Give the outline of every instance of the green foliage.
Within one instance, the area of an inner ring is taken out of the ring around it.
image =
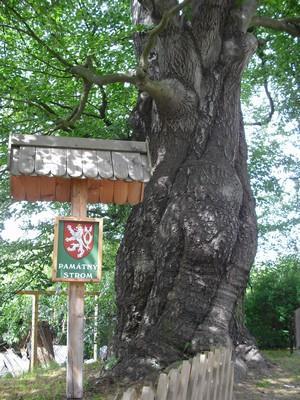
[[[8,303],[1,305],[0,310],[0,346],[4,344],[11,346],[14,346],[19,343],[21,339],[27,335],[29,330],[31,317],[31,303],[30,299],[23,296],[18,296]]]
[[[0,386],[1,400],[14,400],[18,399],[35,400],[60,400],[65,398],[66,384],[66,373],[65,368],[61,368],[56,365],[52,365],[48,368],[37,368],[34,372],[25,374],[20,377],[3,377],[0,381]],[[99,388],[96,389],[91,383],[102,366],[98,361],[84,366],[84,395],[85,400],[107,400],[111,399],[111,395],[101,394],[99,392]]]
[[[78,103],[81,92],[81,83],[70,75],[65,65],[60,62],[59,57],[71,64],[83,63],[87,56],[91,56],[96,69],[104,73],[131,70],[135,64],[132,43],[132,35],[137,30],[130,23],[129,1],[113,0],[108,3],[104,1],[51,1],[47,2],[33,1],[29,2],[10,0],[0,4],[0,103],[0,219],[2,223],[10,219],[22,221],[23,237],[15,241],[0,239],[2,250],[0,258],[0,300],[2,304],[10,300],[18,289],[42,289],[50,286],[49,271],[51,260],[53,231],[52,220],[33,222],[39,213],[46,210],[53,215],[69,215],[69,206],[59,204],[20,203],[16,206],[12,205],[9,195],[9,176],[6,170],[8,138],[10,132],[25,133],[54,134],[102,138],[128,138],[131,134],[127,120],[136,100],[136,93],[135,89],[117,84],[104,88],[94,88],[84,113],[74,129],[66,130],[56,130],[60,121],[70,115]],[[122,234],[124,223],[129,212],[129,207],[90,206],[89,217],[104,217],[104,235],[105,241],[104,268],[113,268],[114,262],[111,254],[116,252],[117,244]],[[31,33],[32,30],[45,44],[40,44]]]
[[[283,259],[275,264],[268,264],[261,268],[255,268],[251,275],[250,285],[247,291],[245,303],[246,323],[250,331],[255,337],[260,347],[265,348],[284,348],[290,346],[293,339],[294,329],[294,312],[300,305],[300,259],[292,256]]]
[[[300,218],[296,211],[299,206],[299,189],[298,184],[300,165],[299,157],[284,149],[288,141],[285,139],[285,135],[278,132],[272,135],[268,134],[267,129],[260,129],[250,143],[250,156],[249,169],[254,195],[258,205],[257,210],[260,237],[265,237],[272,232],[280,232],[281,235],[292,236],[291,232],[295,227],[299,226]]]
[[[87,56],[92,56],[95,68],[106,73],[133,68],[134,62],[131,40],[133,29],[130,24],[129,3],[125,1],[112,1],[108,4],[104,1],[73,1],[46,2],[34,1],[29,3],[25,1],[16,2],[11,0],[1,4],[0,13],[0,52],[1,56],[0,67],[2,114],[4,122],[0,132],[1,137],[7,137],[9,132],[30,133],[46,133],[76,107],[81,91],[81,83],[70,75],[66,68],[53,54],[59,54],[69,63],[73,65],[84,63]],[[103,91],[94,89],[85,113],[85,118],[80,121],[72,133],[73,136],[96,137],[127,137],[129,133],[127,119],[135,100],[135,91],[130,87],[123,88],[120,84],[106,88],[107,104],[106,116],[110,123],[100,117],[99,110],[103,102]],[[27,25],[44,41],[44,47],[28,32]],[[71,133],[60,131],[65,135]]]
[[[114,270],[106,271],[99,286],[100,295],[98,298],[90,297],[86,297],[85,308],[86,321],[85,332],[85,353],[87,358],[92,358],[93,354],[94,333],[95,321],[97,324],[97,341],[98,351],[101,346],[108,345],[111,343],[116,321],[116,304],[115,299],[114,276]],[[95,320],[95,312],[96,302],[98,306],[98,316]],[[96,291],[95,285],[90,288]],[[114,259],[113,255],[111,259]]]
[[[263,86],[267,80],[279,122],[282,126],[292,120],[299,121],[299,86],[300,78],[298,66],[300,62],[299,42],[299,38],[295,38],[288,34],[283,32],[279,32],[269,29],[258,27],[253,32],[259,41],[259,46],[255,56],[251,59],[249,67],[245,72],[243,82],[242,99],[250,106],[252,107],[250,94],[257,93]],[[293,0],[282,1],[271,0],[269,1],[262,1],[258,10],[258,15],[274,18],[282,18],[299,16],[300,12],[300,8],[299,3]],[[258,106],[253,106],[253,118],[256,122],[262,121],[269,111],[269,105],[267,101],[261,111],[257,113]]]
[[[13,346],[17,346],[23,338],[27,336],[31,325],[31,301],[30,296],[17,295],[17,291],[25,288],[36,289],[42,289],[51,288],[49,262],[45,272],[38,268],[38,264],[28,266],[28,271],[18,273],[14,270],[6,276],[5,280],[1,288],[1,295],[3,300],[0,304],[0,345],[4,344]],[[85,329],[85,357],[90,359],[93,355],[94,332],[95,322],[94,312],[97,301],[99,311],[97,319],[97,343],[98,347],[109,344],[111,340],[115,324],[116,307],[115,300],[114,277],[114,262],[118,246],[118,241],[108,240],[104,240],[104,244],[103,275],[100,283],[87,285],[87,290],[96,291],[100,292],[99,297],[90,296],[86,296],[85,301],[85,314],[86,318]],[[57,290],[57,295],[49,296],[41,295],[39,301],[39,321],[45,320],[49,323],[53,330],[55,344],[66,345],[67,319],[67,308],[66,295],[62,295],[60,291],[67,291],[66,284],[57,284],[53,287]],[[30,268],[34,268],[35,274],[33,274]]]

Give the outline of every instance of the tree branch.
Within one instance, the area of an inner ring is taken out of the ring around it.
[[[183,2],[165,11],[158,25],[150,31],[148,39],[141,56],[140,61],[135,74],[129,73],[120,73],[105,75],[101,75],[97,73],[92,65],[77,65],[70,68],[69,72],[84,79],[85,80],[100,87],[113,83],[129,83],[134,85],[140,90],[148,92],[151,97],[159,104],[165,108],[168,103],[168,109],[178,104],[178,98],[173,99],[173,96],[176,91],[174,88],[174,82],[162,81],[156,81],[149,79],[147,74],[148,66],[148,58],[151,50],[155,44],[158,36],[167,26],[171,18],[192,1],[190,0],[184,0]],[[151,3],[155,5],[155,1]],[[178,89],[178,93],[182,93]]]
[[[61,103],[53,101],[50,101],[50,103],[54,105],[63,109],[69,110],[73,110],[74,108],[71,106]],[[90,117],[92,117],[98,119],[99,119],[99,115],[95,113],[88,112],[84,112],[81,114]]]
[[[30,106],[33,106],[40,109],[41,111],[46,112],[48,116],[57,116],[57,113],[49,106],[45,103],[41,101],[36,99],[34,100],[18,99],[10,97],[3,97],[3,101],[4,100],[11,102],[14,102],[24,104],[22,105],[26,104]],[[8,108],[13,108],[10,104]]]
[[[251,21],[250,26],[259,26],[272,29],[277,31],[289,33],[291,35],[295,37],[299,37],[300,35],[300,17],[291,18],[291,17],[280,19],[273,19],[268,17],[260,16],[254,16]]]
[[[99,113],[100,117],[104,122],[106,126],[111,126],[112,124],[112,123],[108,118],[106,115],[106,111],[108,104],[107,95],[103,87],[104,86],[100,86],[100,89],[102,97],[102,103],[100,107],[99,108]]]
[[[63,69],[60,69],[57,67],[53,65],[52,65],[46,61],[44,59],[40,58],[29,50],[29,48],[26,44],[26,42],[22,35],[24,35],[23,34],[28,36],[28,32],[24,29],[22,29],[18,27],[5,24],[0,24],[0,27],[14,30],[20,34],[20,37],[26,48],[27,53],[31,55],[31,56],[39,61],[44,64],[58,71],[66,73],[65,72],[67,71]]]
[[[184,0],[183,2],[173,7],[167,11],[165,11],[160,21],[157,26],[151,30],[148,34],[148,39],[140,58],[139,67],[144,71],[148,71],[148,59],[151,49],[155,46],[158,35],[165,29],[167,25],[171,18],[192,1],[190,0]]]
[[[252,126],[263,126],[267,125],[271,122],[275,109],[274,102],[268,87],[268,82],[266,78],[264,81],[264,88],[266,95],[267,98],[269,102],[270,108],[268,115],[261,121],[257,122],[249,123],[245,123],[245,125]]]
[[[80,100],[79,104],[74,110],[72,114],[66,119],[62,120],[58,120],[56,123],[56,129],[62,129],[67,130],[74,127],[75,122],[80,118],[83,113],[87,103],[90,91],[92,87],[91,83],[85,80],[84,79],[83,86],[83,91]]]
[[[118,73],[106,75],[102,75],[97,73],[94,68],[90,56],[84,65],[77,65],[73,66],[56,51],[49,46],[45,41],[41,39],[17,10],[9,6],[7,8],[17,19],[24,27],[24,29],[18,28],[20,33],[28,35],[36,41],[64,66],[67,67],[68,72],[83,79],[83,90],[79,104],[68,118],[56,121],[53,131],[60,129],[68,130],[73,128],[75,123],[82,115],[86,106],[91,88],[94,84],[100,87],[103,98],[103,103],[100,109],[100,116],[105,116],[105,112],[107,101],[103,93],[103,86],[112,83],[129,83],[135,85],[138,89],[146,91],[149,93],[161,108],[168,109],[178,106],[179,97],[183,97],[182,88],[178,89],[177,85],[166,80],[161,82],[150,80],[147,74],[148,64],[148,58],[151,50],[155,44],[158,36],[167,26],[171,18],[192,1],[190,0],[184,0],[183,2],[174,6],[165,12],[157,26],[150,31],[148,39],[140,60],[139,66],[137,68],[136,73]],[[37,103],[32,104],[42,109],[53,116],[55,114],[43,104]],[[180,96],[174,96],[175,93]]]
[[[248,29],[252,19],[256,12],[258,0],[245,0],[233,10],[232,14],[235,14],[235,17],[240,20],[240,25],[242,32],[247,32]]]
[[[258,54],[259,59],[260,57],[262,70],[264,71],[264,79],[263,84],[266,96],[269,102],[270,109],[268,115],[261,121],[260,122],[248,123],[245,125],[256,126],[262,126],[266,125],[271,122],[273,115],[275,111],[275,107],[273,99],[269,90],[268,84],[268,80],[266,76],[266,62],[265,55],[263,49],[259,49]]]
[[[123,83],[127,82],[136,85],[136,76],[130,73],[118,73],[105,75],[101,76],[100,74],[95,73],[93,69],[82,65],[78,65],[70,68],[69,72],[73,74],[99,86],[102,86],[113,83]]]
[[[21,22],[26,28],[26,30],[15,29],[21,31],[31,37],[36,41],[43,47],[55,58],[62,64],[66,67],[69,68],[72,66],[69,62],[64,59],[59,53],[54,50],[44,41],[34,32],[26,21],[19,13],[19,12],[12,7],[6,5],[7,9],[9,10],[15,15],[19,22]]]
[[[265,92],[269,102],[270,108],[269,114],[268,115],[265,121],[265,124],[268,124],[271,120],[275,111],[275,109],[274,102],[268,87],[268,82],[267,77],[264,82],[264,86]]]
[[[40,101],[32,101],[28,100],[30,101],[26,101],[28,105],[32,105],[40,109],[44,112],[46,112],[48,116],[57,116],[57,113],[50,107],[45,103]]]

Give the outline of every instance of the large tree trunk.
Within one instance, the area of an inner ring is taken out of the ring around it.
[[[149,139],[153,165],[153,176],[146,188],[143,204],[135,207],[129,219],[117,259],[116,281],[118,316],[115,350],[123,365],[140,365],[140,374],[145,366],[165,365],[183,356],[212,346],[233,344],[231,328],[235,307],[246,286],[250,268],[256,251],[256,219],[247,170],[247,152],[240,106],[240,83],[242,73],[256,46],[256,40],[245,32],[240,10],[232,10],[233,1],[197,1],[191,10],[192,18],[188,23],[183,17],[176,17],[159,36],[155,49],[151,54],[150,70],[153,79],[166,81],[172,89],[173,96],[170,101],[153,99],[146,93],[141,93],[132,117],[136,137]],[[154,2],[133,1],[134,23],[156,23],[164,6],[169,8],[175,1],[160,1],[156,9],[145,6]],[[137,55],[141,52],[146,37],[140,33],[135,39]]]

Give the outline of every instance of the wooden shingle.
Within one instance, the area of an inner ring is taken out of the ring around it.
[[[11,196],[17,200],[70,201],[71,179],[89,179],[89,202],[97,202],[123,204],[129,203],[134,204],[140,202],[143,197],[144,184],[149,181],[151,172],[150,159],[147,144],[143,142],[119,141],[111,140],[40,136],[30,135],[11,135],[10,140],[9,168],[11,175]]]

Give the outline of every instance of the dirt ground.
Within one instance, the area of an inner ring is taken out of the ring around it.
[[[264,354],[269,363],[269,369],[263,372],[254,370],[249,371],[246,379],[235,385],[235,400],[300,400],[300,354],[295,353],[291,355],[286,351],[279,351],[273,352],[269,351]]]

